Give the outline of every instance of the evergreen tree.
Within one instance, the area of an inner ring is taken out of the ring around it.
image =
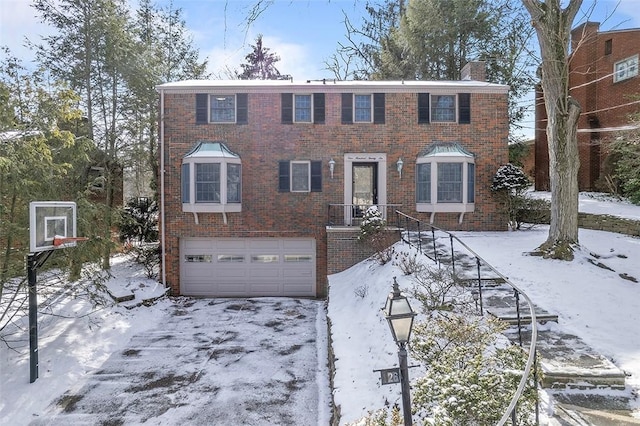
[[[158,176],[157,153],[157,103],[155,86],[172,79],[197,78],[205,76],[206,62],[198,62],[198,52],[193,48],[179,10],[154,8],[149,1],[143,0],[135,19],[131,16],[126,0],[36,0],[34,5],[44,22],[52,26],[56,32],[44,39],[44,43],[36,47],[40,63],[51,70],[54,77],[65,81],[80,94],[83,100],[81,107],[87,118],[87,135],[100,151],[94,158],[104,172],[103,194],[105,201],[100,212],[103,249],[103,268],[108,269],[111,250],[111,232],[120,200],[115,200],[123,169],[135,170],[138,175]]]
[[[465,64],[473,60],[481,60],[487,63],[487,81],[510,85],[509,106],[509,117],[512,128],[516,129],[527,108],[519,102],[532,86],[535,55],[526,49],[533,32],[526,11],[509,0],[417,0],[409,2],[385,0],[376,6],[367,5],[368,15],[361,29],[357,29],[346,19],[348,44],[341,46],[330,67],[337,76],[341,76],[340,61],[349,63],[353,70],[349,76],[357,79],[458,80]]]
[[[288,75],[282,75],[274,64],[279,61],[280,57],[269,51],[271,50],[263,45],[262,35],[258,35],[255,45],[251,45],[252,51],[245,56],[246,63],[241,64],[242,73],[238,74],[238,78],[242,80],[280,80],[290,78]]]

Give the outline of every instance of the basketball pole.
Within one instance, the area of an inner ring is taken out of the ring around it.
[[[35,253],[30,253],[27,257],[28,294],[29,308],[29,334],[30,356],[30,383],[34,383],[38,377],[39,373],[38,340],[37,313],[37,268],[45,263],[53,251],[51,250]]]

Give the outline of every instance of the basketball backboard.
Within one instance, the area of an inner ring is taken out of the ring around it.
[[[67,237],[76,237],[76,202],[49,201],[30,202],[30,252],[34,253],[66,247],[75,246],[75,241],[63,244],[54,245],[54,238]]]

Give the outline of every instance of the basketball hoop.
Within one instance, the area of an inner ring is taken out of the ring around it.
[[[61,248],[75,246],[77,242],[82,242],[90,239],[86,237],[67,237],[56,235],[53,239],[53,246],[57,248]]]

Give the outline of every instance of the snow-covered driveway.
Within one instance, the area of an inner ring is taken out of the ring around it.
[[[319,400],[323,398],[322,362],[318,363],[318,356],[326,361],[326,341],[317,333],[318,323],[325,323],[323,301],[276,298],[252,299],[204,299],[176,298],[169,304],[161,321],[149,330],[135,334],[126,346],[113,353],[102,366],[75,389],[70,389],[53,402],[43,415],[34,418],[33,425],[136,424],[266,425],[318,425]]]

